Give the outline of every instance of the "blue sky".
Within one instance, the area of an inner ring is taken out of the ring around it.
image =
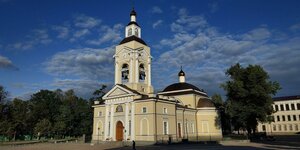
[[[217,1],[211,0],[207,1],[203,0],[159,0],[155,1],[145,0],[135,0],[134,5],[138,15],[137,20],[142,29],[142,37],[151,48],[153,57],[152,70],[152,79],[155,90],[158,91],[170,84],[177,82],[177,74],[181,65],[186,73],[187,82],[194,84],[203,89],[210,95],[217,93],[224,95],[224,91],[218,86],[227,79],[224,72],[232,65],[238,62],[245,66],[249,64],[257,64],[263,66],[273,80],[278,81],[282,87],[277,96],[295,95],[299,94],[300,84],[300,79],[298,75],[300,71],[300,2],[296,0],[281,1],[275,0],[260,1],[256,0],[227,0]],[[101,1],[97,0],[56,0],[46,1],[28,0],[24,1],[10,0],[0,0],[0,82],[9,92],[11,97],[18,97],[27,98],[33,93],[43,89],[74,89],[79,96],[88,97],[90,93],[102,84],[113,85],[113,56],[114,48],[124,37],[124,28],[129,21],[129,14],[132,7],[132,1],[118,0]]]

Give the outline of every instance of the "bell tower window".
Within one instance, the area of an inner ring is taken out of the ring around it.
[[[122,67],[121,72],[122,78],[122,82],[128,82],[129,77],[129,73],[128,64],[123,64]]]
[[[144,81],[146,76],[145,71],[144,64],[140,64],[139,69],[139,79],[140,81]]]
[[[132,29],[130,27],[128,30],[128,36],[131,36],[132,34]]]
[[[138,36],[138,30],[139,29],[135,28],[135,36],[139,37]]]

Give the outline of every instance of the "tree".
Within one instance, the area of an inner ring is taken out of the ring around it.
[[[271,81],[268,74],[261,66],[257,65],[250,65],[244,69],[239,63],[231,67],[226,71],[226,75],[231,78],[220,86],[227,92],[227,109],[230,115],[233,125],[237,128],[246,128],[249,134],[255,133],[255,130],[259,121],[264,123],[267,119],[267,116],[273,113],[272,105],[273,103],[272,96],[276,94],[280,87],[279,83],[275,81]]]
[[[38,135],[39,139],[41,136],[46,136],[50,133],[51,129],[51,122],[47,119],[41,119],[43,120],[39,120],[39,121],[36,125],[34,129],[35,134]]]
[[[6,97],[7,97],[8,93],[7,90],[6,92],[4,88],[1,84],[0,87],[0,105],[2,101],[3,102]]]
[[[103,101],[102,97],[106,94],[104,91],[105,90],[107,86],[106,85],[102,85],[100,89],[98,89],[93,92],[94,98],[94,100],[97,100],[101,102]]]

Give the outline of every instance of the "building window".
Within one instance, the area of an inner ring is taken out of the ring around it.
[[[289,122],[290,120],[291,122],[291,118],[290,115],[287,116]]]
[[[128,82],[129,78],[129,71],[128,67],[129,69],[128,64],[123,64],[122,67],[121,72],[122,78],[122,82]]]
[[[278,111],[279,110],[278,105],[275,105],[275,111]]]
[[[266,129],[265,125],[262,125],[262,130],[265,131],[266,131]]]
[[[102,112],[100,112],[102,111],[98,112],[98,117],[102,116]]]
[[[146,77],[145,71],[144,64],[140,64],[139,69],[139,80],[141,81],[145,81],[145,77]]]
[[[297,103],[297,109],[300,110],[300,103]]]
[[[297,121],[296,115],[293,115],[293,121]]]
[[[142,113],[146,113],[147,112],[147,108],[145,107],[142,108]]]
[[[132,34],[132,29],[130,27],[128,30],[128,36],[131,36]]]
[[[130,137],[131,133],[131,120],[129,120],[129,130],[128,134]]]
[[[295,124],[295,131],[298,131],[298,126],[299,125]]]
[[[164,135],[168,135],[168,122],[165,122],[164,120],[163,124],[163,128],[164,130],[163,131]]]
[[[110,130],[111,126],[109,121],[108,124],[108,133],[107,131],[108,135],[106,136],[110,136]]]
[[[286,106],[286,110],[289,111],[290,109],[288,104],[284,105]]]
[[[284,126],[284,131],[287,131],[287,126],[286,125],[282,125]]]
[[[139,29],[135,28],[135,36],[138,36],[138,30]]]
[[[290,123],[289,128],[289,130],[292,131],[293,129],[292,125]]]
[[[276,131],[276,125],[273,125],[273,131]]]
[[[167,108],[163,108],[163,113],[166,114],[167,114]]]
[[[123,112],[123,108],[122,105],[118,105],[116,109],[116,112]]]
[[[291,110],[295,110],[295,105],[293,104],[291,104]]]
[[[283,114],[282,119],[282,121],[285,121],[285,116]]]
[[[277,120],[279,123],[280,119],[280,116],[277,116]]]
[[[281,131],[281,125],[278,125],[278,130]]]
[[[284,107],[282,103],[280,106],[280,110],[283,111],[284,111]]]

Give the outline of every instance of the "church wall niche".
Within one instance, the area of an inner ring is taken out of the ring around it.
[[[146,78],[145,68],[143,63],[142,62],[139,66],[139,80],[140,82],[144,82]]]

